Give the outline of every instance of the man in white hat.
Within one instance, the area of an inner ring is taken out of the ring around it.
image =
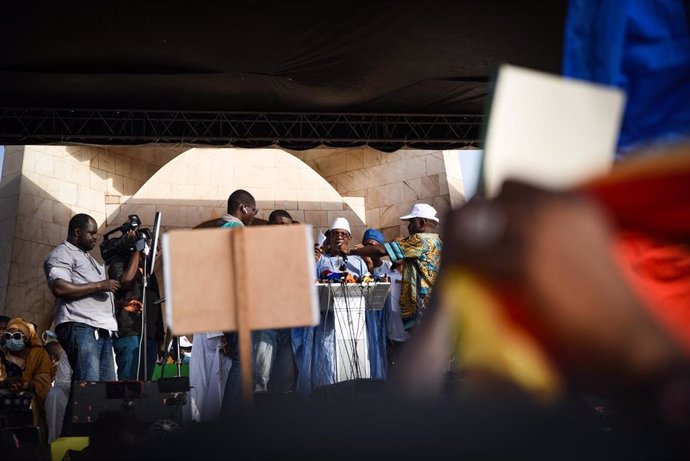
[[[410,213],[399,219],[408,222],[409,236],[401,241],[395,241],[378,245],[371,245],[351,250],[344,254],[375,257],[380,256],[389,256],[392,262],[403,260],[403,275],[400,298],[401,317],[406,329],[411,328],[416,325],[425,310],[440,267],[440,260],[442,244],[437,232],[437,228],[439,221],[436,210],[430,205],[423,203],[419,203],[414,205]]]
[[[352,275],[356,278],[360,278],[369,272],[364,260],[358,256],[349,257],[342,254],[349,249],[351,238],[351,229],[348,220],[342,217],[338,217],[333,222],[328,231],[328,251],[320,257],[316,267],[317,277],[321,278],[327,273],[341,273],[346,272]]]
[[[296,390],[301,393],[309,393],[315,388],[336,382],[335,366],[335,325],[333,312],[322,313],[320,325],[314,327],[294,328],[292,332],[292,341],[296,364],[298,369]],[[325,254],[320,255],[316,266],[318,278],[324,279],[332,275],[338,275],[337,281],[341,280],[340,274],[357,279],[369,273],[365,261],[359,256],[347,256],[351,239],[351,229],[347,219],[340,217],[335,219],[327,233],[328,237],[328,245]],[[376,324],[381,324],[380,319],[371,317],[381,313],[366,312],[367,329],[374,328]],[[384,378],[383,371],[377,375],[376,370],[372,370],[372,378]],[[385,360],[385,356],[380,359]]]

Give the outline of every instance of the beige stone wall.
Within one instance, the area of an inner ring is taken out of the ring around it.
[[[195,148],[184,153],[160,169],[137,193],[121,206],[109,213],[107,220],[109,229],[125,222],[129,214],[138,214],[144,225],[152,225],[155,211],[161,211],[163,218],[162,223],[163,229],[178,228],[192,228],[203,222],[220,217],[226,212],[227,198],[236,189],[247,189],[256,199],[260,219],[267,219],[270,212],[276,209],[286,209],[297,221],[313,225],[316,231],[325,230],[335,217],[342,216],[349,219],[355,237],[360,239],[364,229],[364,223],[357,212],[353,211],[347,199],[342,197],[325,179],[297,158],[280,149]]]
[[[146,225],[151,225],[155,211],[163,212],[163,229],[178,227],[189,228],[224,214],[228,195],[237,188],[247,189],[256,197],[260,218],[266,219],[272,210],[282,208],[290,212],[297,221],[314,225],[317,231],[325,230],[336,217],[345,216],[351,223],[354,241],[359,242],[366,226],[382,229],[388,239],[406,234],[405,225],[398,220],[417,202],[431,203],[441,213],[464,202],[457,152],[406,150],[388,154],[366,148],[348,149],[319,149],[303,152],[288,152],[278,149],[233,149],[166,147],[25,146],[6,148],[0,192],[0,313],[26,317],[46,329],[53,319],[54,299],[46,287],[42,266],[45,255],[66,237],[68,220],[76,213],[88,213],[96,219],[102,232],[121,225],[132,212],[138,214]]]
[[[55,301],[46,286],[42,265],[45,256],[66,237],[69,219],[76,213],[86,213],[95,218],[101,230],[105,227],[107,198],[131,196],[163,165],[180,153],[182,149],[161,148],[124,150],[104,147],[58,146],[6,147],[2,181],[0,185],[0,280],[0,311],[13,316],[22,316],[46,328],[52,320]],[[98,252],[94,252],[94,257],[99,258]]]
[[[12,259],[12,253],[17,217],[17,210],[20,196],[21,184],[21,170],[23,159],[23,149],[9,146],[5,148],[4,160],[0,182],[0,313],[4,314],[9,281],[9,276]]]
[[[353,149],[316,149],[300,153],[293,153],[319,173],[342,195],[361,199],[366,225],[382,230],[387,239],[407,235],[406,225],[400,221],[399,217],[407,214],[415,203],[424,202],[432,205],[437,209],[441,217],[452,207],[460,206],[464,201],[458,156],[456,152],[409,150],[402,150],[391,153],[385,153],[366,148]]]

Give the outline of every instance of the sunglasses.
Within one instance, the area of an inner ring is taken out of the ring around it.
[[[252,212],[254,215],[258,214],[260,210],[254,206],[246,204],[244,204],[242,205],[252,210]]]
[[[6,340],[14,339],[15,340],[19,340],[24,338],[26,336],[21,332],[5,332],[2,337]]]

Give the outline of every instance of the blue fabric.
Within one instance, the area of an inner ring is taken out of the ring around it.
[[[295,390],[295,364],[291,341],[291,328],[283,329],[260,330],[252,333],[253,339],[253,351],[255,359],[255,392],[269,391],[274,392],[290,392]]]
[[[292,332],[292,345],[298,372],[296,390],[301,393],[307,394],[317,387],[336,383],[335,346],[335,326],[334,317],[332,312],[321,313],[321,324],[315,327],[294,328]],[[366,311],[365,321],[367,332],[369,361],[371,378],[380,379],[386,379],[386,318],[382,311]],[[355,256],[350,256],[345,263],[347,272],[359,277],[369,272],[362,258]],[[341,257],[327,257],[323,256],[317,264],[317,274],[325,270],[337,271],[339,266],[343,263]]]
[[[110,335],[107,330],[95,328],[84,324],[73,322],[60,323],[56,328],[56,334],[61,345],[67,354],[73,372],[72,379],[88,381],[112,381],[116,380],[113,358],[113,350]]]
[[[228,343],[232,360],[232,365],[228,374],[221,404],[221,414],[224,418],[230,416],[240,408],[242,404],[242,387],[241,376],[240,359],[238,345],[238,337],[237,333],[225,333]],[[250,361],[254,363],[253,356]]]
[[[619,154],[623,155],[641,145],[652,143],[667,143],[690,139],[690,23],[685,2],[678,0],[654,1],[619,0],[603,0],[595,2],[584,0],[570,0],[566,23],[563,74],[567,76],[620,87],[626,91],[627,101],[619,142]]]
[[[391,261],[393,262],[404,259],[404,253],[401,248],[400,244],[397,242],[390,242],[383,244],[386,250]]]
[[[369,357],[371,377],[375,379],[386,379],[387,375],[387,352],[386,348],[387,326],[387,316],[384,309],[378,310],[367,311],[366,316],[366,322],[369,350]]]
[[[315,327],[301,328],[293,328],[292,333],[292,344],[298,371],[296,389],[298,393],[308,394],[318,387],[336,383],[335,346],[335,334],[334,317],[332,312],[328,312],[321,315],[321,324]],[[386,320],[383,310],[367,311],[365,320],[367,332],[370,371],[372,379],[386,379],[387,370],[386,355]]]
[[[221,406],[221,414],[225,417],[227,417],[240,408],[242,403],[241,374],[240,370],[241,368],[238,344],[238,334],[235,332],[225,332],[224,334],[230,349],[230,353],[233,363],[227,378]],[[235,218],[227,216],[230,220],[220,223],[219,227],[229,229],[245,227]],[[253,364],[253,351],[250,351],[251,361]]]
[[[335,346],[335,330],[334,317],[332,312],[321,313],[321,322],[317,327],[294,328],[292,332],[292,345],[298,370],[296,390],[301,393],[307,394],[317,387],[336,383]],[[386,374],[385,363],[386,357],[385,342],[386,332],[385,317],[381,312],[367,311],[365,319],[369,346],[369,359],[372,378],[385,379]],[[317,263],[317,274],[321,274],[325,269],[337,273],[341,265],[345,265],[345,270],[356,277],[360,277],[368,272],[366,264],[360,256],[349,256],[345,262],[341,256],[323,256]]]
[[[139,361],[139,346],[140,336],[127,336],[113,339],[113,347],[115,352],[117,367],[118,380],[135,380],[140,379],[151,380],[156,363],[157,353],[157,341],[151,338],[147,338],[146,351],[147,355],[146,368],[147,374],[144,378],[144,369],[143,356],[140,368],[140,373],[137,377],[137,365]]]
[[[358,256],[350,255],[346,259],[340,256],[322,256],[317,263],[316,268],[316,272],[319,277],[323,274],[324,271],[337,272],[342,272],[340,267],[345,266],[345,271],[359,278],[368,273],[368,269],[364,260]]]
[[[380,231],[372,228],[368,228],[365,232],[363,236],[362,241],[369,240],[369,239],[377,241],[380,245],[385,243],[385,239],[384,234]]]

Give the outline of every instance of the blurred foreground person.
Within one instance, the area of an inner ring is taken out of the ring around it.
[[[468,362],[473,360],[472,351],[462,350],[477,345],[477,354],[496,348],[497,356],[487,362],[503,370],[514,368],[514,375],[535,390],[548,392],[563,384],[553,369],[558,367],[568,382],[593,390],[619,388],[659,378],[678,371],[685,359],[678,346],[653,318],[622,274],[614,252],[616,236],[606,215],[595,202],[579,195],[553,194],[515,183],[508,183],[495,201],[475,202],[453,214],[449,220],[448,249],[444,261],[454,268],[444,274],[445,303],[458,315],[456,322],[471,322],[461,327],[460,352]],[[497,329],[501,334],[498,339],[482,339],[481,327],[492,324],[488,318],[475,322],[475,311],[468,305],[455,310],[451,304],[471,302],[484,308],[483,316],[503,316],[506,320],[505,329]],[[517,369],[522,363],[508,353],[501,359],[499,349],[512,342],[517,347],[523,345],[524,358],[530,357],[533,375],[521,374]],[[482,297],[491,294],[496,296],[495,303]],[[478,357],[482,364],[487,357]]]
[[[578,193],[552,193],[522,184],[507,182],[495,200],[476,200],[448,216],[443,261],[433,313],[414,341],[397,384],[414,397],[432,397],[440,392],[453,343],[461,367],[467,372],[462,387],[472,395],[499,395],[517,391],[550,409],[572,396],[573,391],[604,395],[617,414],[606,439],[616,456],[686,457],[690,452],[690,357],[686,342],[690,328],[690,203],[690,155],[647,160],[618,167],[610,176],[584,186]],[[630,441],[619,445],[624,433]],[[577,413],[567,412],[564,416],[577,417]]]

